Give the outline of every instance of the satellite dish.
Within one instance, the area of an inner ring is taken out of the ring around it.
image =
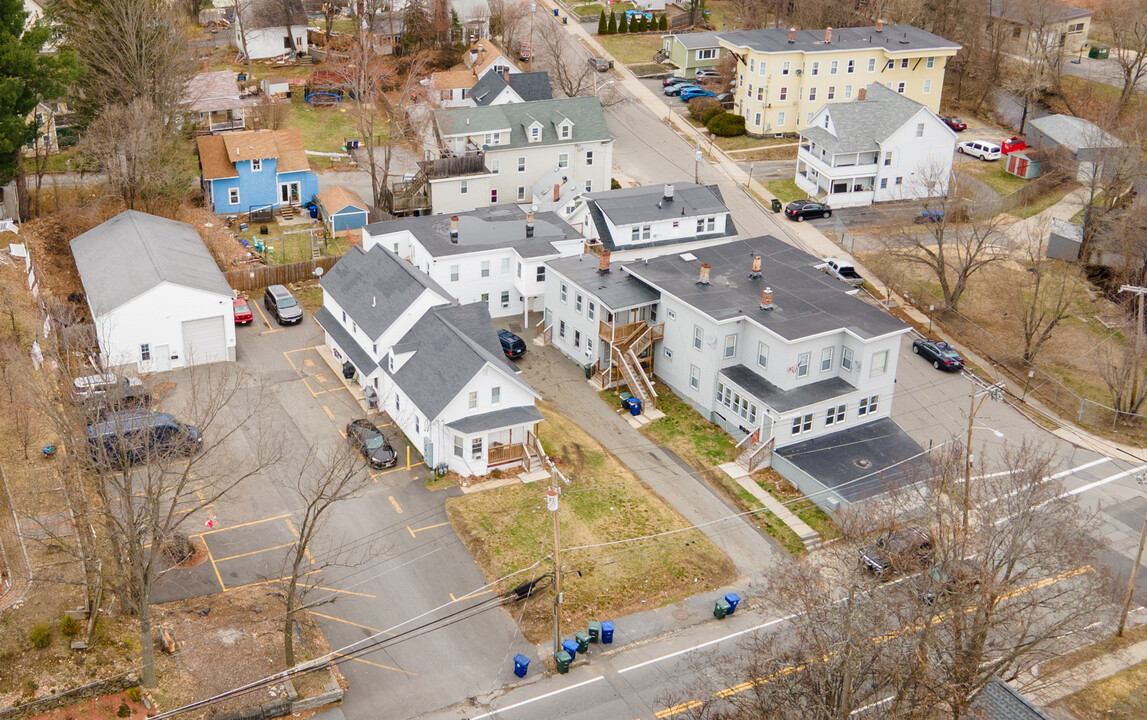
[[[314,275],[321,278],[324,272],[324,268],[320,266],[314,269],[313,272]]]

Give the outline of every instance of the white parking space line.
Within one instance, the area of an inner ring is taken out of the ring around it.
[[[562,688],[548,693],[486,713],[471,717],[469,720],[483,720],[545,699],[603,680],[602,675],[564,688]]]

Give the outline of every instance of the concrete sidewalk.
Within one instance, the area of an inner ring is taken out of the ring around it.
[[[562,355],[556,349],[534,346],[519,362],[523,378],[559,409],[608,449],[691,524],[697,525],[708,538],[728,555],[742,576],[750,577],[775,563],[779,554],[785,554],[739,513],[737,508],[724,500],[701,478],[678,459],[656,445],[628,424],[620,414],[601,400],[596,391],[586,381],[583,368]]]
[[[1041,685],[1041,681],[1028,673],[1022,673],[1014,682],[1037,706],[1045,707],[1055,702],[1081,691],[1090,685],[1108,678],[1126,669],[1147,661],[1147,641],[1143,641],[1120,650],[1081,664],[1065,672],[1050,683]],[[1032,689],[1022,690],[1026,686],[1030,685]]]

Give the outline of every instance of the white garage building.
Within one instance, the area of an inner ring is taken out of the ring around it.
[[[193,225],[127,210],[72,240],[71,247],[93,320],[105,368],[133,366],[141,373],[165,371],[186,366],[235,360],[236,344],[232,291]]]

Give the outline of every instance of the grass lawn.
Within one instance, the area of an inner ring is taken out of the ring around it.
[[[573,7],[572,12],[582,18],[591,17],[599,17],[604,7],[596,3],[585,3]],[[608,11],[606,13],[608,17]]]
[[[741,135],[732,137],[717,137],[713,140],[717,146],[724,150],[736,150],[763,149],[786,143],[791,143],[793,147],[794,155],[797,148],[796,142],[776,139],[769,139],[755,138],[748,135]]]
[[[1028,181],[1024,179],[1006,172],[1006,163],[1002,160],[991,163],[986,163],[978,161],[963,163],[959,163],[956,169],[980,180],[987,184],[1002,197],[1007,195],[1026,185]]]
[[[590,619],[603,620],[667,604],[727,584],[736,574],[731,561],[696,529],[655,540],[621,544],[605,548],[563,552],[563,625],[567,635],[585,627]],[[539,439],[572,484],[564,488],[560,510],[562,543],[565,548],[627,539],[688,527],[688,523],[584,430],[550,406],[540,405],[546,420],[539,425]],[[546,484],[514,484],[448,499],[445,507],[451,523],[490,580],[530,566],[552,552],[552,520],[544,505]],[[509,608],[510,614],[521,617],[522,632],[530,642],[541,642],[552,633],[552,596],[547,588],[524,605]],[[513,577],[501,591],[552,571],[552,564],[547,561],[528,573]]]
[[[1066,699],[1063,704],[1078,720],[1137,720],[1147,716],[1147,663],[1140,663],[1092,685]]]
[[[740,510],[755,512],[749,519],[757,524],[794,556],[798,555],[804,551],[803,541],[782,521],[772,513],[763,509],[764,505],[734,480],[721,472],[718,484],[732,498]]]
[[[735,8],[732,3],[727,0],[708,0],[705,6],[709,12],[708,21],[716,30],[727,30],[737,28],[736,15]]]
[[[768,468],[755,474],[754,479],[760,487],[784,504],[795,514],[813,529],[817,531],[825,541],[840,537],[840,529],[830,517],[810,500],[804,496],[774,470]]]
[[[1008,213],[1014,216],[1025,219],[1033,216],[1047,209],[1061,200],[1070,192],[1075,188],[1070,184],[1063,184],[1048,191],[1034,201],[1025,205],[1017,206]]]
[[[807,198],[807,193],[800,189],[796,184],[795,180],[791,179],[769,181],[765,184],[767,189],[782,202],[786,204],[793,201]]]
[[[617,61],[627,65],[639,63],[648,63],[652,61],[654,56],[663,46],[663,42],[659,34],[625,35],[618,35],[608,36],[597,36],[597,40]]]
[[[660,446],[667,447],[693,467],[700,469],[712,467],[736,459],[736,449],[732,438],[718,426],[706,420],[664,384],[655,381],[655,388],[658,393],[657,408],[666,414],[665,418],[652,422],[643,429],[644,433]],[[612,405],[619,406],[619,401]],[[616,394],[608,393],[616,398]]]
[[[300,128],[306,149],[323,152],[336,152],[341,150],[345,139],[359,137],[353,105],[346,103],[330,106],[313,106],[306,102],[301,92],[293,93],[291,101],[291,110],[283,126]]]

